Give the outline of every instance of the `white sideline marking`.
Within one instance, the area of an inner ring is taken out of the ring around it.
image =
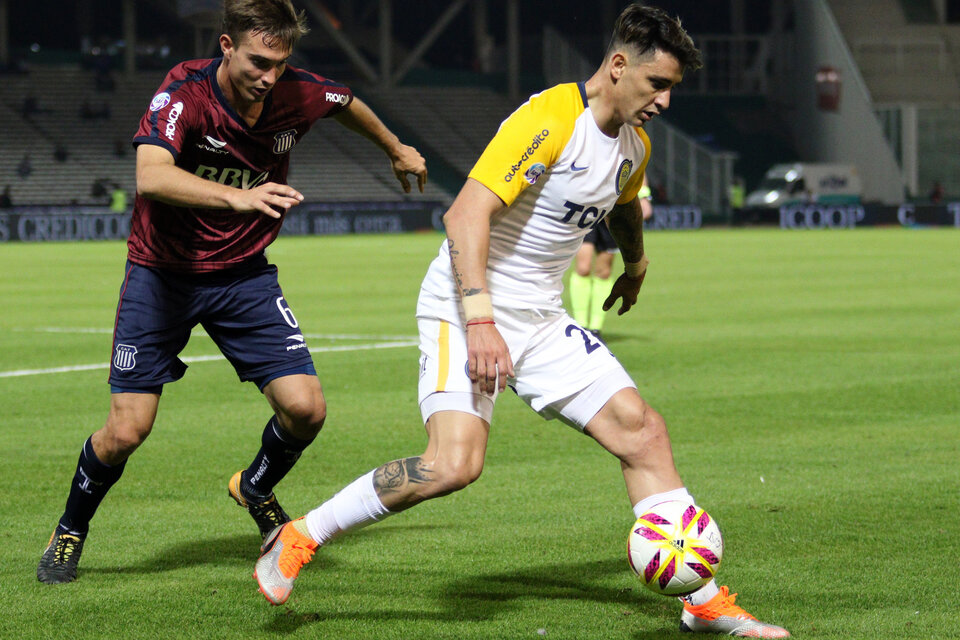
[[[370,340],[399,341],[415,340],[415,336],[405,335],[374,335],[352,334],[326,334],[304,333],[304,337],[313,339]],[[35,328],[15,328],[14,331],[45,333],[102,334],[112,334],[113,328],[55,327],[39,327]],[[207,336],[206,332],[199,328],[192,335]]]
[[[17,377],[36,375],[82,371],[101,369],[109,369],[109,363],[77,365],[40,369],[29,369],[0,372],[0,378]],[[417,346],[420,342],[407,339],[402,341],[384,342],[366,344],[334,346],[310,348],[310,353],[353,351]],[[226,360],[222,354],[215,355],[195,356],[181,358],[183,362],[188,363],[211,362],[209,361]]]

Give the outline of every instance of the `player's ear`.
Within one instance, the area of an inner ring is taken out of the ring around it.
[[[625,54],[619,51],[615,51],[611,54],[610,63],[610,74],[612,81],[617,82],[623,75],[628,65],[628,61]]]
[[[220,35],[219,39],[219,43],[222,52],[225,58],[229,58],[234,48],[234,44],[231,37],[225,33]]]

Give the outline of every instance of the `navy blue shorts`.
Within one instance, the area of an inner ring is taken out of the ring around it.
[[[311,356],[293,313],[286,304],[277,279],[277,269],[262,255],[240,266],[220,272],[189,274],[142,266],[128,261],[117,310],[109,381],[114,392],[161,392],[163,384],[180,379],[188,366],[177,357],[188,342],[192,328],[201,324],[233,366],[242,381],[254,381],[261,389],[274,378],[296,373],[316,375]]]
[[[615,253],[619,252],[618,246],[610,231],[608,226],[605,221],[601,221],[600,223],[596,224],[584,238],[584,242],[594,244],[597,253]]]

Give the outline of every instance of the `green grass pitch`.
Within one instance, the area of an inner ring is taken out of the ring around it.
[[[36,564],[61,511],[82,441],[103,423],[109,402],[105,367],[125,251],[123,243],[8,244],[0,248],[0,394],[3,418],[0,427],[0,638],[457,638],[581,638],[642,640],[678,637],[679,603],[646,592],[627,568],[624,542],[633,519],[616,462],[592,441],[557,422],[544,422],[509,392],[498,403],[483,477],[466,491],[415,508],[322,548],[303,572],[286,607],[268,607],[251,577],[259,542],[253,522],[226,496],[227,479],[251,460],[269,412],[256,388],[238,380],[208,339],[195,335],[184,354],[192,363],[184,379],[166,388],[153,434],[135,455],[93,522],[75,584],[44,586],[35,579]],[[692,494],[719,521],[727,547],[719,577],[756,616],[787,626],[797,638],[959,638],[956,609],[960,543],[960,232],[951,229],[788,232],[772,229],[649,233],[646,243],[652,262],[638,307],[604,327],[609,345],[636,379],[643,396],[667,418],[678,466]],[[420,280],[442,237],[432,233],[395,236],[281,238],[270,250],[288,301],[308,338],[327,397],[330,415],[322,434],[276,491],[287,511],[300,516],[360,474],[386,461],[421,452],[425,442],[416,403],[415,301]]]

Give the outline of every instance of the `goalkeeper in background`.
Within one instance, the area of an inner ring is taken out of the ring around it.
[[[606,313],[602,307],[612,290],[614,282],[611,276],[614,259],[619,249],[605,221],[601,221],[588,233],[575,257],[574,270],[570,273],[568,286],[571,314],[575,321],[600,339]],[[651,194],[646,175],[644,175],[643,184],[638,194],[644,222],[652,217],[653,211],[651,200]]]

